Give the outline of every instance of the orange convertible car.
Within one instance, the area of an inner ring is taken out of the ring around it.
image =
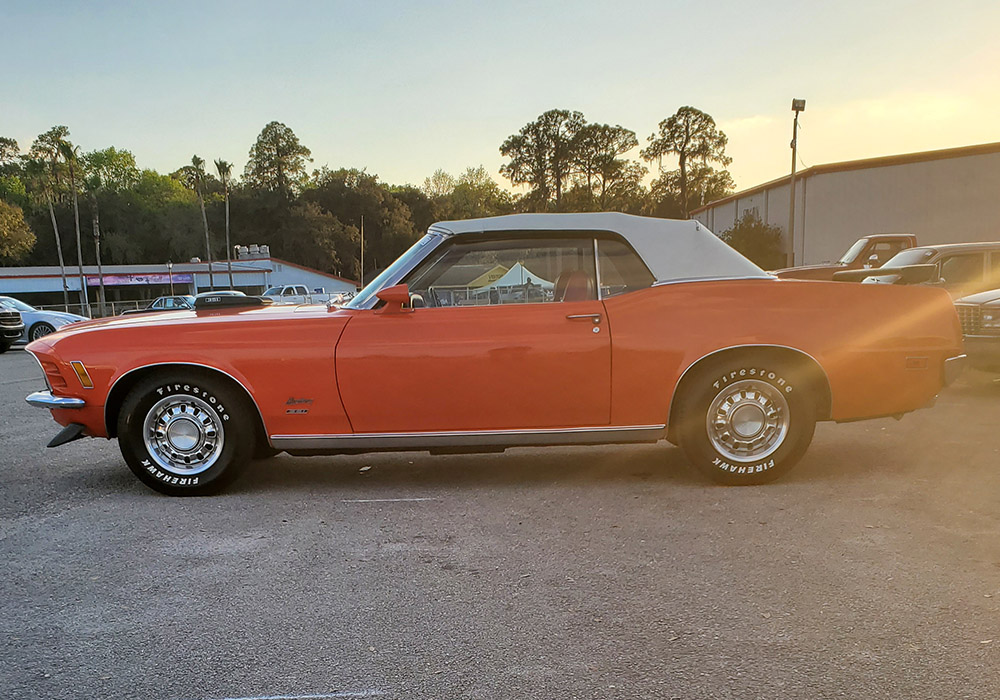
[[[681,446],[694,468],[726,484],[758,484],[782,475],[805,453],[817,420],[849,421],[905,413],[928,405],[962,365],[960,326],[949,296],[940,289],[774,279],[696,223],[600,213],[514,216],[439,223],[343,308],[318,306],[278,307],[253,297],[203,299],[191,310],[78,323],[30,344],[49,386],[26,399],[49,410],[64,428],[52,445],[82,436],[117,438],[127,464],[142,481],[160,492],[177,495],[210,493],[225,485],[254,457],[285,450],[292,454],[331,454],[389,450],[492,451],[511,446],[670,441]]]

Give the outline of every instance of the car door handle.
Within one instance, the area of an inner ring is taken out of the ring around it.
[[[569,320],[581,320],[590,319],[595,324],[600,324],[602,319],[602,315],[598,313],[593,314],[573,314],[565,316]]]

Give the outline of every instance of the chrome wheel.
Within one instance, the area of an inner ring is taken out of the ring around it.
[[[55,329],[47,323],[42,322],[37,324],[31,328],[29,340],[33,341],[49,334],[53,333]]]
[[[711,402],[706,417],[708,437],[713,447],[729,461],[740,463],[754,462],[769,456],[780,447],[788,433],[790,412],[787,401],[779,389],[766,382],[753,379],[736,382],[724,387]]]
[[[206,471],[216,462],[223,448],[224,432],[222,422],[215,410],[206,401],[194,396],[176,395],[160,399],[147,413],[143,428],[143,440],[148,453],[162,470],[181,476],[189,476]]]

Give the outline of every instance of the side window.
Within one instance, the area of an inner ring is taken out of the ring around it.
[[[649,287],[655,281],[653,276],[637,254],[623,241],[615,239],[598,239],[598,256],[599,274],[602,296],[606,298]]]
[[[984,259],[982,254],[967,255],[956,255],[944,258],[940,264],[941,276],[948,285],[975,283],[981,282],[983,278]]]
[[[308,295],[308,291],[306,287],[302,286],[297,286],[296,289],[296,294],[306,296],[304,295]]]
[[[434,307],[457,306],[479,306],[591,300],[596,298],[593,239],[588,237],[558,238],[533,237],[457,242],[446,248],[442,254],[427,261],[411,273],[406,281],[414,298],[414,306]]]
[[[282,296],[294,296],[296,293],[294,287],[289,286],[289,287],[284,288],[282,292]]]
[[[150,308],[157,308],[155,309],[164,308],[164,300],[162,299],[157,299]]]
[[[868,255],[875,254],[878,258],[878,264],[883,264],[892,257],[903,249],[904,245],[904,241],[900,240],[894,240],[890,241],[881,241],[875,244]],[[865,262],[868,262],[866,258]]]

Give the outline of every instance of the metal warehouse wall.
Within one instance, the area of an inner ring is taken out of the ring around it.
[[[818,172],[796,181],[796,264],[816,263],[836,259],[859,237],[870,233],[893,232],[915,233],[922,244],[1000,240],[1000,152],[827,172]],[[763,221],[786,230],[788,215],[788,186],[786,181],[757,192],[707,207],[693,216],[717,234],[727,230],[745,211],[756,208]]]

